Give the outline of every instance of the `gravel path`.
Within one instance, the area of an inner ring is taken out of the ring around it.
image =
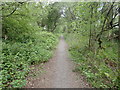
[[[28,84],[27,82],[26,88],[89,88],[89,87],[88,83],[84,80],[82,76],[79,76],[81,75],[72,71],[75,67],[73,66],[75,66],[73,62],[72,62],[68,56],[69,56],[67,50],[67,46],[66,42],[65,42],[63,37],[61,37],[61,38],[56,51],[55,54],[52,59],[48,60],[50,61],[48,62],[44,65],[43,66],[44,71],[47,71],[43,73],[37,77],[34,78],[32,77],[27,78]],[[37,65],[36,68],[38,67]],[[37,70],[39,70],[38,68]]]

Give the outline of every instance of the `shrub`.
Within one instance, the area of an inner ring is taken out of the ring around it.
[[[23,43],[24,42],[5,41],[2,44],[3,47],[1,61],[2,59],[2,68],[1,72],[2,80],[2,87],[23,87],[21,86],[25,85],[25,78],[27,75],[29,71],[29,66],[32,64],[37,64],[39,63],[48,61],[48,59],[52,57],[52,51],[55,47],[57,42],[57,37],[55,37],[52,33],[42,32],[37,32],[37,33],[34,37],[34,38],[27,40]]]
[[[117,59],[118,52],[117,51],[117,43],[107,42],[106,42],[103,44],[105,48],[105,50],[97,50],[96,55],[85,46],[88,44],[84,44],[87,42],[84,40],[84,36],[83,38],[81,38],[80,37],[83,37],[76,34],[68,34],[70,35],[66,35],[66,41],[68,42],[69,46],[69,51],[73,60],[73,62],[74,60],[76,64],[76,68],[75,71],[80,72],[85,76],[86,76],[87,80],[91,83],[92,86],[98,88],[102,87],[107,88],[114,88],[118,87],[117,80],[118,80],[117,78],[118,74],[117,67],[118,60]],[[79,37],[81,39],[78,39],[78,37]]]

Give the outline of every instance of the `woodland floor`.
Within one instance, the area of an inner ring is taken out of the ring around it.
[[[73,72],[73,70],[75,67],[75,65],[69,57],[69,55],[67,49],[67,45],[63,37],[62,36],[58,45],[54,55],[52,59],[48,60],[50,61],[44,64],[39,65],[31,66],[32,71],[30,75],[27,78],[27,85],[24,87],[29,88],[90,88],[90,86],[89,85],[81,75],[75,72]],[[39,75],[36,75],[37,74]]]

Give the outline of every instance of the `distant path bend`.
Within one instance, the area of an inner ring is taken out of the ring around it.
[[[33,79],[34,78],[28,78],[28,82],[26,87],[29,88],[89,88],[89,86],[85,80],[83,80],[83,78],[78,74],[72,71],[74,69],[74,65],[72,61],[70,60],[67,50],[67,45],[62,35],[56,51],[55,54],[51,60],[44,65],[44,69],[46,72],[38,77]]]

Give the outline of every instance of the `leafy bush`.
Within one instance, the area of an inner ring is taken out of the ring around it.
[[[37,29],[32,27],[34,26],[30,25],[30,21],[28,22],[29,19],[28,18],[24,19],[21,18],[21,17],[14,19],[16,18],[9,17],[11,18],[7,18],[3,19],[2,30],[4,31],[2,31],[4,36],[5,33],[10,41],[11,40],[23,41],[30,38],[33,34],[34,36],[34,33],[36,30]]]
[[[2,77],[0,78],[2,82],[1,84],[0,82],[0,87],[23,87],[21,86],[25,85],[25,78],[29,71],[29,66],[33,64],[39,64],[39,63],[48,61],[52,56],[53,49],[55,48],[57,41],[57,35],[53,35],[53,33],[43,32],[42,33],[44,25],[41,24],[45,23],[42,19],[47,17],[49,9],[48,11],[47,9],[49,8],[42,8],[42,4],[31,3],[23,2],[3,2],[2,7],[3,8],[2,13],[2,36],[3,40],[2,47],[2,54],[0,58],[2,64],[1,66],[2,70],[0,72]],[[15,10],[15,11],[12,10],[16,9]]]
[[[2,59],[2,69],[1,73],[2,77],[2,87],[23,87],[21,86],[25,85],[25,78],[27,75],[29,71],[29,66],[32,64],[37,64],[39,63],[48,61],[48,59],[52,57],[52,51],[55,47],[57,42],[57,37],[52,34],[53,33],[41,32],[37,32],[36,37],[35,37],[32,39],[26,40],[26,43],[7,41],[2,43],[2,45],[3,47],[1,61]]]
[[[75,60],[76,64],[76,68],[75,71],[80,72],[84,75],[85,75],[87,79],[92,85],[94,87],[101,88],[99,87],[110,88],[118,87],[118,86],[117,82],[118,84],[117,78],[118,74],[117,65],[118,62],[117,57],[118,54],[117,49],[117,43],[107,42],[104,43],[105,50],[98,50],[96,54],[96,55],[86,47],[87,43],[85,42],[88,42],[83,39],[85,39],[83,35],[83,37],[76,34],[68,34],[70,35],[66,35],[66,41],[68,42],[69,46],[69,51],[74,62]],[[81,39],[78,39],[79,38]]]

